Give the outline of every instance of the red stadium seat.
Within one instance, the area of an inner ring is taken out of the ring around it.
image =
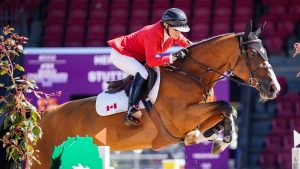
[[[52,33],[56,34],[60,36],[62,36],[63,32],[64,32],[64,28],[63,25],[47,25],[47,27],[45,27],[45,34],[52,34]]]
[[[114,11],[124,9],[128,10],[129,8],[129,1],[127,0],[114,0],[111,5],[111,9],[112,9],[111,13],[116,12]]]
[[[87,32],[88,36],[90,34],[97,34],[102,35],[100,34],[104,35],[105,31],[105,27],[103,25],[99,25],[95,24],[96,25],[91,25],[87,27]]]
[[[266,145],[265,149],[270,150],[274,149],[281,150],[283,146],[283,141],[282,137],[283,137],[281,134],[277,133],[270,133],[266,138]]]
[[[284,149],[291,149],[293,146],[293,140],[294,142],[293,138],[294,139],[292,134],[286,134],[283,139],[283,143]],[[297,131],[299,131],[298,129]]]
[[[287,13],[287,9],[286,6],[278,5],[270,7],[269,6],[268,12],[270,15],[281,16],[281,15],[285,15]]]
[[[60,10],[61,9],[57,10],[49,10],[47,14],[47,19],[58,20],[64,20],[65,18],[66,12],[64,10]]]
[[[243,16],[247,16],[251,18],[252,16],[253,11],[252,7],[246,6],[236,6],[235,9],[235,16],[238,17]]]
[[[194,7],[194,11],[193,9],[194,12],[198,10],[199,9],[207,9],[211,10],[212,5],[212,1],[210,0],[198,0],[194,2],[195,3],[191,5]]]
[[[288,32],[286,33],[290,35],[294,34],[295,25],[294,21],[290,20],[286,20],[288,19],[286,17],[285,19],[280,21],[279,20],[280,24],[278,24],[278,30],[284,32]]]
[[[55,33],[47,33],[49,34],[45,34],[43,38],[43,45],[41,46],[46,47],[61,47],[62,43],[62,36]]]
[[[236,0],[235,3],[236,7],[243,6],[247,6],[252,8],[253,6],[253,0]]]
[[[209,30],[210,28],[208,24],[197,24],[193,23],[191,27],[192,27],[191,32],[191,40],[194,41],[199,41],[203,39],[205,39],[209,37]]]
[[[107,26],[106,25],[106,19],[104,18],[90,18],[88,21],[88,27],[90,27],[92,25],[99,25],[103,27]]]
[[[214,16],[212,20],[213,26],[215,24],[226,23],[230,24],[231,22],[231,16],[227,15],[223,15],[225,16]]]
[[[291,151],[289,148],[289,150],[282,152],[281,151],[278,155],[278,162],[280,169],[291,169],[292,167],[291,163],[292,163]]]
[[[300,100],[297,100],[295,105],[296,115],[299,116],[300,116]]]
[[[246,26],[251,19],[251,18],[246,17],[240,18],[235,17],[233,23],[233,28],[234,32],[244,32],[246,27]]]
[[[218,6],[220,7],[215,7],[215,12],[214,10],[215,17],[222,17],[227,16],[231,17],[232,9],[230,6]]]
[[[23,5],[27,11],[28,10],[39,9],[41,4],[41,0],[25,0],[27,1],[23,1]]]
[[[277,106],[278,114],[280,114],[282,116],[288,115],[289,116],[293,115],[294,110],[293,107],[294,103],[289,100],[285,100],[283,99],[280,101],[278,101]]]
[[[278,37],[274,36],[274,33],[273,36],[274,37],[269,37],[265,39],[266,47],[267,49],[270,54],[282,54],[284,50],[283,49],[283,45],[284,43],[282,38],[280,37]]]
[[[48,7],[48,11],[57,10],[66,10],[67,6],[66,2],[64,1],[59,2],[51,1],[50,0]]]
[[[102,41],[104,40],[90,40],[86,42],[86,46],[89,47],[101,47],[105,46],[104,42]]]
[[[148,23],[149,11],[148,13],[149,8],[141,8],[133,10],[131,14],[131,18],[129,19],[133,20],[137,20],[141,19],[146,20],[147,24]]]
[[[228,22],[215,22],[213,25],[212,30],[213,28],[212,35],[213,36],[214,36],[222,34],[229,33],[230,31],[230,23]]]
[[[215,8],[222,7],[226,7],[224,6],[229,7],[231,8],[233,4],[233,0],[216,0],[215,3]]]
[[[77,10],[80,9],[86,11],[88,6],[88,5],[87,1],[80,1],[76,0],[78,1],[70,1],[69,8],[69,10],[75,10],[73,9]]]
[[[96,10],[98,11],[102,11],[106,13],[105,15],[107,15],[108,7],[108,1],[106,0],[92,0],[90,7],[91,12],[92,11]]]
[[[276,154],[273,152],[263,151],[260,155],[260,167],[264,169],[271,169],[276,167],[277,163],[277,154]]]
[[[78,34],[74,35],[74,34],[67,33],[65,39],[64,46],[67,47],[83,47],[84,38],[83,34]]]
[[[293,117],[290,121],[290,130],[293,130],[300,131],[300,125],[299,120],[300,122],[300,117],[299,116],[297,117]]]
[[[86,20],[84,19],[70,18],[68,18],[66,22],[66,24],[67,26],[72,25],[81,25],[79,26],[84,27],[86,23]]]
[[[69,11],[69,16],[67,17],[71,18],[82,19],[86,19],[87,15],[87,13],[86,9],[73,9]]]
[[[188,18],[190,18],[191,14],[190,10],[191,11],[190,7],[191,3],[191,0],[175,0],[171,6],[171,7],[178,8],[179,8],[185,12]]]
[[[90,13],[90,18],[88,19],[101,19],[106,20],[107,14],[107,12],[105,11],[99,10],[93,9],[95,10],[91,10]]]
[[[85,29],[84,25],[67,25],[66,29],[66,33],[69,34],[74,34],[75,35],[80,34],[84,34],[84,29]]]
[[[273,117],[272,124],[272,130],[276,132],[287,132],[289,129],[289,120],[291,119],[284,117],[275,117],[274,119]]]
[[[151,24],[156,22],[160,20],[161,19],[163,14],[166,10],[170,8],[170,4],[169,1],[156,1],[158,0],[154,1],[154,3],[152,9],[152,16],[150,22]]]
[[[148,23],[147,19],[131,19],[129,23],[129,33],[131,33],[138,30],[139,29],[147,25]]]

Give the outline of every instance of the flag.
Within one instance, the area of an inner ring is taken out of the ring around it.
[[[106,106],[106,110],[109,111],[112,109],[116,109],[117,107],[117,103],[113,103],[112,105],[108,105]]]

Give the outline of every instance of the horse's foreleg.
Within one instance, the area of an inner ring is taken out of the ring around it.
[[[230,116],[234,114],[235,117],[237,112],[233,112],[234,108],[224,101],[217,101],[215,102],[208,103],[204,103],[197,105],[193,105],[189,107],[188,112],[191,114],[188,114],[195,117],[193,117],[196,121],[198,118],[198,124],[197,129],[186,134],[185,141],[184,141],[186,145],[189,145],[199,143],[206,140],[215,140],[218,136],[220,132],[224,127],[222,126],[225,126],[225,122],[224,118],[226,118],[226,116]],[[226,123],[226,135],[224,135],[224,139],[226,143],[230,143],[231,142],[232,134],[232,130],[233,128],[227,118]],[[219,143],[215,145],[215,151],[219,151],[218,147]],[[198,114],[201,113],[201,115]],[[222,148],[223,150],[223,145]]]
[[[236,139],[236,134],[234,126],[234,118],[238,117],[237,116],[236,110],[231,106],[230,105],[230,110],[225,112],[224,113],[224,119],[223,123],[224,129],[224,134],[223,141],[221,138],[217,138],[214,142],[212,148],[212,153],[214,154],[218,154],[223,151],[229,146],[233,139]]]

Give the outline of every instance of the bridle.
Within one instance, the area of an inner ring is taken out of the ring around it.
[[[168,69],[167,70],[181,74],[190,78],[194,80],[204,88],[205,94],[205,100],[207,100],[207,97],[210,96],[210,85],[216,82],[225,78],[235,82],[239,85],[243,85],[247,86],[256,87],[260,84],[259,80],[255,77],[255,74],[259,71],[263,69],[272,69],[272,67],[270,66],[264,66],[260,67],[255,70],[252,69],[247,51],[245,51],[249,48],[245,47],[249,44],[258,43],[261,45],[261,41],[260,39],[256,39],[245,41],[243,41],[243,37],[241,35],[239,36],[235,36],[238,38],[240,51],[241,51],[239,55],[237,60],[232,69],[226,70],[230,73],[222,73],[215,69],[200,62],[199,62],[188,55],[188,49],[183,49],[187,56],[179,66],[177,67],[170,65],[164,69]],[[235,78],[234,70],[240,61],[242,57],[243,58],[244,58],[250,73],[250,78],[246,81],[243,80],[239,78]],[[183,71],[182,68],[187,61],[189,61],[197,65],[201,68],[205,70],[202,74],[198,77],[190,73]],[[206,84],[203,81],[204,76],[210,72],[212,72],[217,74],[221,76],[221,77]],[[260,49],[256,49],[254,50],[258,50]]]

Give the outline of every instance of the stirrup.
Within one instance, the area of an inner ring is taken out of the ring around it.
[[[126,119],[125,124],[127,125],[132,124],[135,125],[139,125],[141,122],[140,118],[137,118],[132,115],[133,114],[137,112],[138,111],[140,111],[138,107],[136,106],[130,106],[130,107],[125,116],[125,121]],[[129,124],[128,123],[129,121]]]

